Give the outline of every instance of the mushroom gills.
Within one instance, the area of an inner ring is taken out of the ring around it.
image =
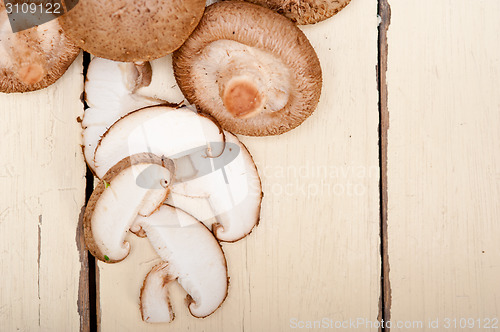
[[[290,72],[287,66],[276,56],[266,51],[234,41],[225,39],[214,41],[207,45],[197,57],[194,63],[192,72],[195,77],[193,79],[198,89],[205,92],[207,98],[212,98],[221,102],[220,106],[238,118],[250,118],[260,113],[272,113],[278,111],[286,106],[290,95],[291,83]]]
[[[189,310],[194,317],[206,317],[215,311],[223,302],[227,294],[228,282],[226,261],[222,250],[219,244],[207,228],[192,216],[183,211],[164,204],[160,209],[148,217],[138,217],[135,223],[144,230],[150,243],[164,262],[154,267],[145,278],[140,297],[142,319],[147,322],[170,322],[174,317],[168,296],[168,287],[172,281],[177,280],[187,293],[187,302]]]
[[[192,154],[191,166],[187,166],[188,162],[183,157],[181,165],[175,158],[176,170],[183,168],[190,168],[196,170],[189,173],[191,178],[180,179],[177,171],[171,187],[171,192],[166,202],[191,214],[213,231],[219,241],[234,242],[248,235],[258,223],[260,216],[260,208],[262,197],[262,191],[260,179],[255,165],[251,156],[245,146],[231,133],[225,132],[226,141],[223,153],[219,157],[209,159],[195,158],[196,154]],[[207,166],[203,161],[211,163]],[[208,167],[212,172],[207,172]]]
[[[314,111],[318,104],[322,86],[322,75],[320,63],[316,52],[303,32],[290,20],[269,9],[251,3],[240,1],[221,1],[208,6],[200,23],[183,45],[173,53],[173,64],[174,74],[180,88],[189,102],[215,118],[223,129],[238,134],[257,136],[279,135],[301,125]]]
[[[100,179],[116,163],[127,156],[139,153],[152,153],[160,157],[169,158],[175,155],[179,157],[196,147],[208,146],[207,155],[216,156],[222,152],[210,148],[210,142],[224,142],[224,135],[216,124],[206,117],[200,115],[186,107],[178,108],[167,106],[153,106],[129,113],[111,126],[100,140],[96,149],[94,159],[95,173]]]
[[[13,33],[4,3],[0,2],[0,92],[10,93],[15,92],[26,92],[42,89],[52,84],[61,77],[79,53],[79,49],[61,32],[59,22],[56,18],[43,24]],[[14,23],[17,28],[33,26],[33,22],[39,18],[28,15],[17,15]],[[41,5],[42,1],[34,1]]]
[[[168,186],[172,177],[172,170],[155,156],[136,155],[125,159],[110,170],[104,179],[96,187],[85,210],[84,221],[85,236],[87,247],[96,258],[106,262],[117,262],[122,260],[128,255],[130,248],[129,243],[125,241],[126,234],[138,215],[147,216],[157,209],[167,197],[169,190]]]

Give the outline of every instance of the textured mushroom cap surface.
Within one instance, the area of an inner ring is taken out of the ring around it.
[[[66,37],[59,24],[59,20],[55,19],[39,26],[15,33],[12,32],[4,3],[0,0],[0,92],[10,93],[17,92],[27,92],[42,89],[54,83],[63,75],[79,53],[80,49]]]
[[[226,297],[228,286],[227,268],[224,254],[219,244],[207,228],[195,218],[181,210],[164,204],[160,209],[148,217],[138,217],[136,222],[145,232],[149,241],[157,253],[167,264],[162,264],[153,268],[146,278],[141,293],[141,311],[143,319],[148,322],[170,322],[174,317],[168,296],[167,288],[171,281],[177,280],[188,294],[186,302],[192,315],[196,317],[206,317],[215,311],[222,303]]]
[[[324,20],[336,14],[351,2],[351,0],[245,0],[265,7],[277,12],[287,17],[298,24],[313,24]]]
[[[197,25],[204,11],[205,1],[201,0],[139,0],[135,1],[123,0],[79,0],[78,4],[70,11],[62,17],[61,24],[65,32],[79,47],[96,56],[114,60],[131,62],[152,60],[173,52],[181,45]]]
[[[93,191],[85,210],[84,217],[84,231],[86,244],[91,253],[100,260],[110,263],[121,261],[128,255],[130,248],[129,243],[124,241],[127,233],[138,215],[148,216],[161,205],[169,193],[168,185],[173,174],[173,170],[170,163],[150,154],[141,154],[125,158],[109,170]]]
[[[208,6],[198,26],[181,48],[173,54],[174,73],[179,86],[189,102],[215,118],[226,131],[247,135],[260,136],[281,134],[298,126],[314,111],[319,100],[322,84],[322,75],[319,60],[307,37],[288,19],[268,9],[247,2],[225,1]]]

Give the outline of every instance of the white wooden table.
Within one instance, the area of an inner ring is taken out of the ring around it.
[[[185,305],[182,287],[175,287],[171,296],[177,319],[169,325],[151,325],[141,322],[138,300],[143,277],[158,260],[146,240],[129,236],[133,250],[127,260],[115,265],[96,264],[97,310],[90,310],[88,261],[78,225],[86,194],[86,169],[81,151],[81,128],[76,118],[84,112],[80,97],[83,89],[82,56],[54,86],[31,94],[0,95],[0,331],[86,331],[97,327],[102,331],[291,331],[312,324],[315,331],[349,325],[346,330],[377,331],[378,319],[390,320],[392,331],[405,331],[410,324],[414,331],[480,331],[490,318],[490,328],[500,316],[500,76],[500,0],[392,0],[388,5],[371,0],[355,0],[333,19],[303,28],[321,59],[325,87],[316,113],[296,130],[278,137],[258,138],[241,137],[254,157],[262,177],[264,194],[261,223],[249,237],[235,244],[222,244],[229,264],[230,286],[228,298],[219,310],[206,319],[191,318]]]

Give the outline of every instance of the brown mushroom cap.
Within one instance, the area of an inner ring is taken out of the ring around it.
[[[178,48],[195,28],[202,16],[205,6],[205,0],[138,0],[134,1],[124,0],[79,0],[78,4],[70,11],[61,18],[61,25],[66,33],[79,47],[96,56],[118,61],[132,62],[137,61],[149,61],[163,56],[172,52]]]
[[[198,26],[181,48],[174,53],[173,58],[174,73],[178,84],[188,101],[203,111],[212,115],[224,129],[234,133],[255,136],[261,136],[281,134],[298,126],[314,111],[319,100],[322,84],[322,75],[319,60],[307,37],[288,19],[268,9],[247,2],[225,1],[208,6]]]
[[[81,50],[67,39],[60,26],[58,20],[53,20],[39,26],[15,33],[12,32],[4,4],[0,0],[0,92],[8,93],[32,91],[42,89],[52,84],[62,76],[77,56]]]
[[[336,14],[351,2],[348,0],[245,0],[265,7],[275,11],[289,18],[298,24],[313,24],[324,20]]]

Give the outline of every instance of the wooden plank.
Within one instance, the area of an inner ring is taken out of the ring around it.
[[[500,78],[500,19],[500,2],[495,0],[474,1],[470,0],[437,1],[427,0],[409,0],[405,1],[391,1],[392,16],[388,34],[388,106],[390,117],[388,141],[388,221],[390,276],[392,288],[392,321],[422,321],[424,326],[421,330],[445,330],[446,318],[450,319],[450,331],[460,330],[460,318],[475,319],[473,325],[467,325],[467,330],[478,331],[483,329],[487,319],[500,318],[500,244],[497,237],[500,232],[500,136],[500,96],[498,89]],[[428,321],[437,319],[438,328],[429,328]],[[392,326],[394,331],[406,330]]]
[[[81,129],[76,120],[83,110],[83,105],[80,100],[83,82],[82,75],[82,60],[81,55],[59,81],[49,88],[36,92],[24,94],[0,94],[0,131],[2,135],[0,143],[0,327],[6,331],[77,331],[86,329],[88,317],[85,307],[85,289],[79,290],[85,283],[85,252],[79,252],[80,239],[77,230],[79,216],[85,201],[85,167],[81,150]]]
[[[378,121],[376,69],[377,59],[377,4],[373,0],[354,1],[335,18],[316,25],[304,27],[321,60],[324,73],[324,88],[319,108],[300,128],[279,137],[257,138],[242,137],[257,162],[262,178],[265,194],[260,225],[249,237],[236,243],[223,245],[229,265],[230,284],[229,295],[222,307],[211,316],[202,320],[191,317],[183,302],[185,294],[179,285],[171,293],[176,319],[169,325],[149,325],[141,321],[139,309],[139,292],[145,275],[158,260],[147,240],[129,236],[132,248],[131,254],[122,262],[112,265],[99,263],[100,331],[163,331],[168,328],[177,331],[288,331],[301,321],[320,320],[325,317],[335,321],[362,318],[376,323],[380,290],[378,167]],[[371,330],[362,326],[359,331]]]

